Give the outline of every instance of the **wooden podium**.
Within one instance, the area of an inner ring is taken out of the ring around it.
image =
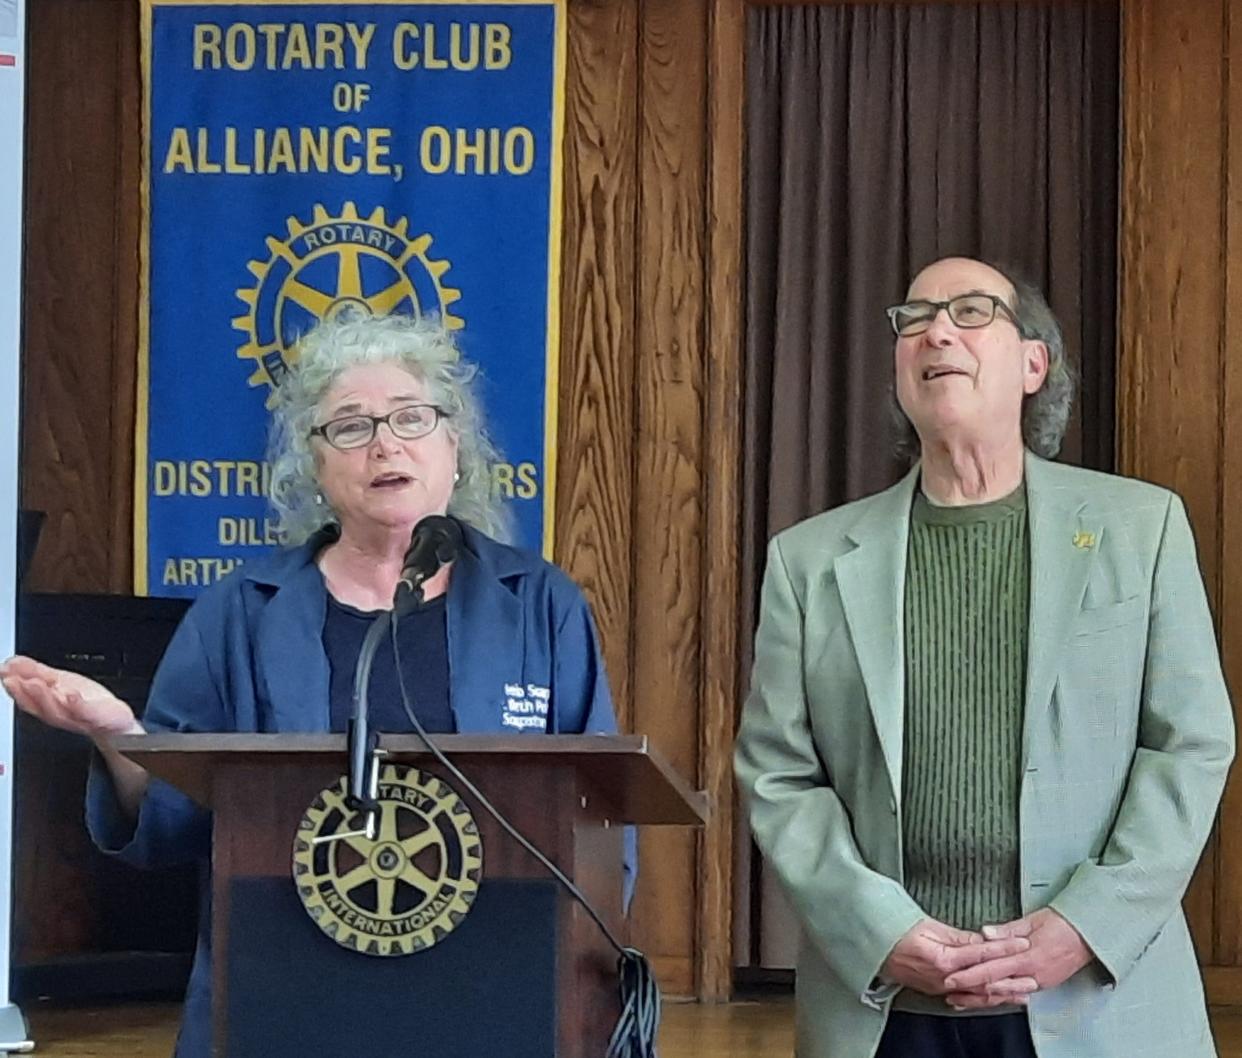
[[[410,765],[445,780],[472,809],[482,840],[483,872],[476,903],[460,927],[426,952],[383,958],[347,950],[326,937],[302,908],[292,877],[293,848],[300,821],[319,792],[337,782],[347,769],[345,737],[331,734],[163,734],[117,739],[118,750],[214,812],[212,878],[213,1017],[215,1052],[219,1058],[328,1058],[347,1053],[362,1058],[414,1055],[474,1058],[600,1058],[619,1011],[616,955],[590,917],[434,758],[415,735],[383,735],[383,762]],[[443,736],[435,743],[516,828],[572,879],[624,944],[628,936],[621,910],[623,824],[700,826],[706,819],[706,796],[690,789],[642,736]]]

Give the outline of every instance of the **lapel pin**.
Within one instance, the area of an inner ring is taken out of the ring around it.
[[[1072,541],[1074,546],[1081,550],[1089,550],[1095,547],[1096,541],[1096,537],[1094,533],[1080,531],[1075,533]]]

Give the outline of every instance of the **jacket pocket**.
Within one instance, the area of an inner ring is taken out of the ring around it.
[[[1141,596],[1135,596],[1122,602],[1079,611],[1071,630],[1074,636],[1084,636],[1128,625],[1139,620],[1145,612],[1145,599]]]

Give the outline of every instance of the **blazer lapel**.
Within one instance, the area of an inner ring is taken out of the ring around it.
[[[524,611],[520,600],[504,581],[521,570],[516,566],[499,568],[485,562],[468,548],[463,548],[454,565],[449,586],[447,604],[447,630],[450,676],[450,701],[458,732],[500,731],[507,684],[525,685],[527,679]]]
[[[895,487],[877,495],[848,533],[856,548],[834,560],[834,569],[838,589],[876,729],[898,804],[901,791],[905,692],[904,687],[903,604],[911,503],[919,472],[918,465]]]
[[[1081,609],[1091,569],[1103,535],[1102,526],[1092,521],[1085,511],[1088,501],[1076,487],[1064,485],[1058,467],[1029,453],[1025,459],[1030,540],[1030,601],[1023,751],[1023,768],[1029,760],[1033,736],[1040,731],[1050,703],[1062,651],[1075,617]]]
[[[261,697],[271,704],[270,728],[265,726],[260,712],[260,729],[287,732],[317,732],[329,730],[329,667],[322,640],[327,595],[318,568],[311,561],[281,584],[264,609],[257,625],[255,649],[257,682]]]

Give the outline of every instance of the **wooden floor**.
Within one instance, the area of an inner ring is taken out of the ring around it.
[[[40,1058],[169,1058],[180,1009],[172,1003],[71,1009],[35,1009],[27,1011]],[[665,1005],[660,1050],[661,1058],[779,1058],[792,1054],[792,1001],[782,999],[711,1006],[681,1003]],[[1212,1013],[1221,1058],[1242,1058],[1242,1008]]]

